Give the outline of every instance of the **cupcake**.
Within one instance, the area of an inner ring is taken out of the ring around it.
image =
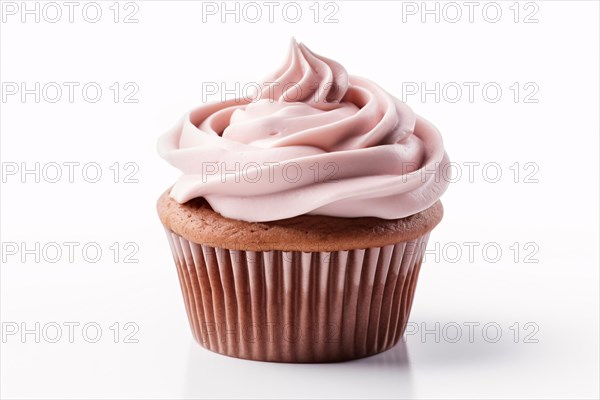
[[[366,357],[389,349],[399,342],[407,323],[423,256],[431,230],[441,221],[443,210],[439,198],[449,185],[442,173],[449,162],[438,130],[400,101],[369,80],[349,75],[341,64],[321,56],[293,40],[287,59],[250,97],[202,105],[188,113],[158,141],[158,152],[183,175],[159,198],[157,208],[172,251],[193,336],[200,345],[217,353],[246,359],[281,362],[332,362]]]

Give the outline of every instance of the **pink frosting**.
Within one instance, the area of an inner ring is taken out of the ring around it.
[[[349,75],[339,63],[313,53],[305,46],[293,40],[287,60],[262,86],[253,98],[244,98],[202,105],[184,116],[174,127],[159,139],[158,150],[160,155],[183,173],[171,190],[171,196],[181,204],[195,197],[204,197],[214,210],[226,217],[248,221],[270,221],[306,214],[352,217],[372,216],[387,219],[402,218],[426,209],[436,202],[448,186],[448,159],[438,129],[417,115],[406,105],[369,80]]]

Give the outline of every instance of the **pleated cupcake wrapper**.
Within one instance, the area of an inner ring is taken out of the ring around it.
[[[364,357],[387,350],[397,343],[405,329],[411,308],[418,276],[429,233],[413,240],[383,247],[331,252],[271,251],[260,252],[217,248],[191,242],[166,229],[177,269],[192,333],[197,342],[208,349],[225,355],[247,359],[282,362],[334,362]]]

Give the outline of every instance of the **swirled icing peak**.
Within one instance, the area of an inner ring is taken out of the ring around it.
[[[349,77],[344,67],[335,61],[317,55],[312,52],[302,43],[298,44],[293,38],[292,40],[287,60],[281,67],[265,80],[265,88],[258,94],[258,99],[280,100],[288,103],[297,102],[305,102],[318,109],[329,110],[341,101],[349,88]]]
[[[254,99],[243,98],[202,105],[184,116],[173,128],[159,139],[158,153],[183,173],[171,190],[171,196],[180,203],[203,196],[216,211],[227,217],[249,221],[270,221],[306,214],[352,217],[371,216],[387,219],[403,218],[428,208],[437,201],[448,185],[447,167],[448,159],[439,133],[433,125],[418,116],[406,105],[369,80],[349,75],[339,63],[311,52],[307,47],[292,40],[288,57],[282,66],[264,81]]]

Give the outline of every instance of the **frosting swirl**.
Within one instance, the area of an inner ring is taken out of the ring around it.
[[[171,190],[171,196],[181,204],[195,197],[204,197],[214,210],[226,217],[248,221],[271,221],[306,214],[352,217],[372,216],[387,219],[403,218],[428,208],[436,202],[448,186],[448,177],[443,175],[449,162],[439,133],[435,127],[414,113],[409,107],[369,80],[349,75],[339,63],[311,52],[307,47],[293,40],[287,60],[272,76],[268,77],[254,98],[243,98],[202,105],[184,116],[173,128],[159,139],[158,148],[159,154],[183,173]]]

